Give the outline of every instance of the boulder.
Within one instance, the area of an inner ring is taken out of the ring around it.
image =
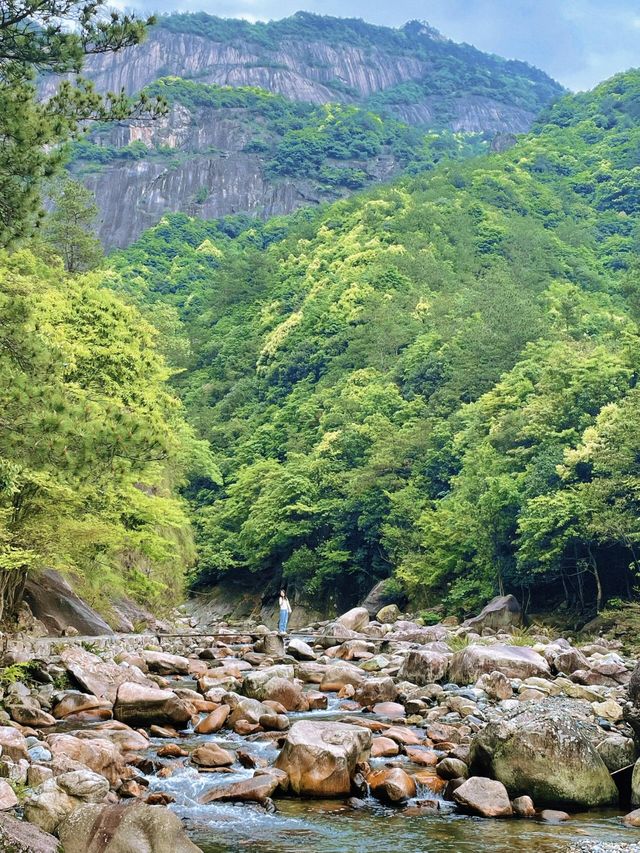
[[[149,687],[131,682],[125,682],[119,686],[114,707],[114,716],[116,720],[135,725],[165,724],[169,723],[175,726],[184,727],[195,714],[195,709],[190,703],[178,697],[171,690],[163,690],[156,687]]]
[[[19,820],[8,814],[0,814],[0,849],[6,853],[59,853],[60,849],[58,839],[29,822]]]
[[[191,842],[186,834],[179,817],[165,807],[148,805],[133,801],[122,805],[84,805],[73,812],[59,827],[59,836],[65,853],[84,853],[95,850],[101,853],[176,853],[201,853],[201,849]]]
[[[228,705],[222,705],[210,713],[205,717],[196,725],[195,730],[196,734],[210,734],[219,731],[223,726],[231,710]]]
[[[5,779],[0,779],[0,811],[11,809],[18,805],[18,799],[11,785]]]
[[[506,788],[501,782],[481,777],[471,777],[453,791],[453,800],[466,811],[484,817],[507,817],[513,813],[512,808]]]
[[[365,628],[369,623],[369,611],[364,607],[356,607],[343,614],[334,621],[351,631],[358,632]]]
[[[104,662],[97,655],[93,654],[78,646],[69,646],[62,650],[60,656],[67,670],[84,691],[101,699],[105,699],[112,703],[115,702],[117,692],[120,685],[125,682],[132,682],[152,688],[157,687],[156,683],[147,677],[138,667]]]
[[[315,660],[316,656],[312,648],[305,642],[296,638],[292,638],[288,643],[287,650],[288,654],[298,660],[309,661]]]
[[[26,579],[24,597],[36,619],[40,620],[52,635],[61,635],[65,628],[73,627],[83,636],[96,636],[114,633],[110,626],[90,607],[77,596],[67,581],[56,570],[46,570]]]
[[[531,676],[547,677],[550,673],[549,666],[543,657],[530,648],[500,644],[496,644],[489,646],[471,645],[456,653],[450,662],[449,675],[449,680],[460,685],[475,684],[482,674],[499,671],[509,678],[518,678],[525,679]]]
[[[75,721],[89,722],[99,720],[112,719],[112,703],[105,699],[100,699],[92,695],[75,691],[66,693],[53,707],[52,714],[57,719],[71,719]]]
[[[354,700],[365,706],[370,706],[377,703],[392,702],[396,699],[397,693],[397,689],[394,680],[388,676],[368,679],[355,690]]]
[[[263,803],[270,798],[280,783],[278,776],[274,774],[263,774],[254,777],[214,788],[206,793],[198,802],[205,804],[217,801],[227,801],[256,802]]]
[[[394,624],[401,616],[401,612],[397,604],[392,603],[381,608],[376,615],[376,620],[383,624]]]
[[[535,807],[533,801],[529,796],[524,795],[514,799],[512,802],[513,813],[519,817],[528,818],[535,816]]]
[[[0,726],[0,749],[2,756],[9,758],[13,761],[17,762],[21,759],[27,759],[28,753],[28,748],[26,739],[17,729],[10,726]]]
[[[530,794],[538,806],[561,806],[578,809],[612,804],[617,801],[617,788],[603,760],[590,739],[590,734],[586,726],[569,712],[566,700],[546,699],[535,703],[524,704],[489,724],[474,736],[471,746],[470,761],[472,771],[484,773],[503,783],[511,796]]]
[[[70,796],[75,797],[85,802],[97,803],[102,801],[109,792],[109,783],[105,777],[88,769],[84,769],[70,772],[57,776],[55,780],[57,784],[64,792]]]
[[[602,758],[610,773],[614,773],[633,764],[635,760],[636,752],[634,743],[632,739],[616,733],[612,733],[599,742],[596,747],[598,752]]]
[[[42,710],[36,701],[33,700],[7,706],[13,720],[21,725],[36,728],[47,727],[55,725],[57,721],[52,715]]]
[[[180,674],[185,675],[189,674],[189,660],[184,657],[156,651],[145,651],[141,654],[149,670],[149,671],[164,675]]]
[[[638,759],[635,764],[633,770],[631,784],[631,804],[634,806],[640,806],[640,759]]]
[[[416,786],[414,781],[402,768],[396,767],[394,768],[384,768],[369,774],[367,780],[371,793],[374,797],[382,802],[394,805],[400,804],[416,796]]]
[[[324,691],[338,691],[347,685],[351,685],[355,688],[360,686],[365,680],[365,673],[358,667],[346,662],[341,662],[327,666],[324,672],[321,684],[320,689]]]
[[[485,628],[496,629],[512,626],[516,626],[522,624],[522,613],[518,600],[512,595],[494,597],[483,609],[480,614],[463,622],[463,626],[471,628],[479,633]]]
[[[409,681],[420,686],[437,682],[446,678],[449,665],[449,658],[443,654],[435,651],[421,650],[409,651],[405,658],[398,674],[398,679]]]
[[[392,757],[399,754],[400,748],[398,744],[392,739],[381,736],[373,738],[370,754],[371,758],[386,757]]]
[[[94,772],[104,777],[113,787],[119,783],[123,770],[123,762],[121,752],[115,744],[107,740],[89,737],[79,738],[69,734],[52,734],[45,739],[54,759],[61,757],[85,766]]]
[[[502,672],[496,671],[483,674],[477,681],[475,686],[479,689],[483,690],[489,698],[501,701],[502,700],[510,699],[513,695],[513,690],[509,679]]]
[[[640,828],[640,809],[636,809],[624,816],[623,821],[625,825],[637,828]]]
[[[469,775],[466,763],[459,759],[448,756],[439,761],[436,767],[437,772],[440,777],[446,780],[450,780],[458,778],[466,779]]]
[[[288,774],[290,790],[297,795],[315,797],[340,797],[349,795],[357,764],[367,758],[371,746],[372,736],[368,728],[333,722],[298,721],[292,727],[274,765]]]
[[[234,763],[235,757],[232,753],[220,747],[214,743],[208,743],[196,748],[191,754],[191,761],[198,766],[210,768],[213,767],[229,767]]]
[[[398,594],[389,589],[389,584],[388,580],[381,580],[372,588],[366,597],[361,603],[362,607],[366,608],[371,618],[374,618],[377,613],[386,605],[396,602],[403,607],[406,601],[406,597],[398,598]]]
[[[79,799],[71,796],[59,787],[55,778],[47,780],[30,794],[24,805],[24,815],[27,820],[49,833],[54,833],[62,821],[75,809],[82,803]]]

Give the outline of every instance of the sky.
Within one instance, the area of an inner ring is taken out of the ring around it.
[[[224,17],[242,17],[252,21],[283,18],[300,10],[344,17],[358,17],[377,24],[399,26],[411,19],[426,20],[451,39],[470,43],[482,50],[526,61],[541,68],[568,88],[574,90],[587,89],[615,73],[640,64],[640,0],[392,0],[245,0],[128,0],[116,4],[140,12],[203,11]]]

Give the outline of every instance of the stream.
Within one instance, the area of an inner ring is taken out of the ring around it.
[[[246,770],[235,764],[230,773],[202,772],[186,765],[167,778],[148,775],[149,790],[166,792],[176,799],[171,807],[184,821],[191,838],[206,853],[230,853],[234,851],[253,851],[261,853],[386,853],[396,850],[406,853],[477,853],[484,850],[494,853],[570,851],[577,842],[622,843],[625,850],[640,852],[637,829],[626,828],[621,822],[619,810],[595,811],[572,816],[569,822],[554,824],[533,820],[490,820],[465,816],[457,813],[452,805],[426,789],[418,792],[418,797],[401,810],[386,807],[369,797],[362,808],[354,809],[342,801],[277,798],[275,813],[270,813],[258,805],[219,803],[200,805],[198,801],[204,793],[222,782],[235,781],[253,776],[253,770]],[[211,740],[225,749],[245,751],[272,764],[279,752],[273,741],[241,736],[227,730],[211,735],[196,735],[190,727],[181,736],[179,744],[188,750]],[[329,694],[328,710],[288,714],[292,722],[299,719],[348,721],[349,715],[377,719],[360,711],[344,711],[337,696]],[[390,761],[409,771],[421,769],[401,756]],[[155,758],[156,749],[169,741],[153,737],[148,755]],[[193,687],[193,680],[181,678],[174,686]],[[381,767],[391,759],[371,759],[371,767]],[[430,801],[431,807],[420,806],[421,802]]]

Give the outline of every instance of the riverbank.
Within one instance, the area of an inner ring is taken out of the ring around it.
[[[502,599],[462,626],[452,619],[428,628],[406,620],[392,605],[372,621],[363,607],[285,640],[260,625],[245,635],[221,623],[214,635],[142,635],[7,641],[0,716],[0,831],[21,851],[53,852],[61,841],[64,853],[86,853],[99,833],[109,837],[102,850],[163,851],[286,850],[298,843],[321,853],[387,850],[400,837],[403,851],[509,850],[508,844],[539,850],[623,850],[640,842],[640,768],[637,764],[634,659],[622,654],[619,641],[600,638],[577,649],[568,639],[522,631],[513,603]]]

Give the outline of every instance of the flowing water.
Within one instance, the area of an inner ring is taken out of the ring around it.
[[[258,805],[216,803],[201,805],[199,800],[205,792],[220,784],[252,776],[254,771],[241,769],[228,773],[203,773],[185,766],[166,779],[153,775],[148,777],[150,790],[167,792],[176,798],[171,808],[183,818],[193,841],[206,853],[233,853],[238,850],[259,853],[432,853],[510,853],[517,851],[548,853],[572,850],[578,842],[617,843],[625,845],[624,850],[640,852],[640,830],[623,827],[619,811],[592,812],[573,816],[569,823],[553,824],[532,820],[488,820],[458,815],[452,806],[428,791],[419,791],[417,799],[401,810],[384,807],[370,797],[361,808],[355,809],[340,801],[276,799],[276,812],[270,813]],[[245,738],[224,730],[215,735],[200,736],[188,730],[179,742],[185,749],[212,740],[224,748],[243,750],[272,762],[278,753],[273,741]],[[331,696],[328,710],[289,715],[291,719],[345,719],[350,715],[338,707],[338,700]],[[417,769],[400,758],[392,760],[409,769]],[[150,755],[155,755],[155,748],[167,741],[155,740]],[[386,759],[378,759],[370,763],[382,766]]]

